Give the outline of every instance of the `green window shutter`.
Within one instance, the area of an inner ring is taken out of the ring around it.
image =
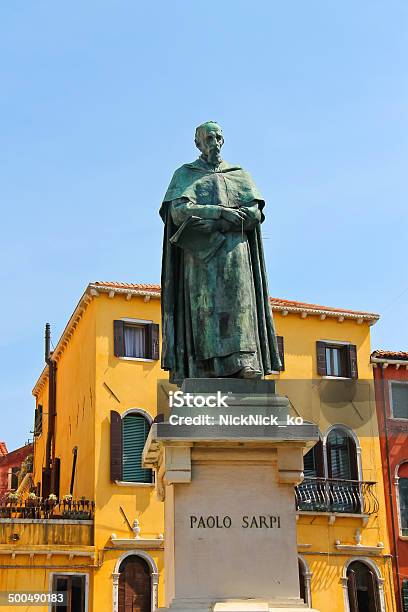
[[[148,483],[152,482],[152,474],[151,470],[142,468],[141,462],[143,449],[150,429],[150,425],[144,416],[136,413],[134,414],[127,414],[123,419],[123,481],[130,482],[141,482]]]
[[[329,473],[329,478],[344,480],[356,480],[358,477],[356,465],[356,450],[354,441],[344,432],[340,430],[334,429],[330,433],[327,439],[327,453]]]
[[[281,363],[281,366],[280,371],[284,371],[285,369],[285,360],[284,341],[284,337],[282,336],[277,336],[277,342],[279,355]]]
[[[402,582],[402,594],[403,608],[403,612],[408,612],[408,579],[404,579]]]

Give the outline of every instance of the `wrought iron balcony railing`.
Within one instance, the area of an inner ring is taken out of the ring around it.
[[[374,488],[375,482],[318,478],[310,478],[306,477],[301,484],[295,488],[296,504],[296,510],[301,511],[354,514],[364,514],[368,515],[376,513],[379,507],[378,501],[375,495]]]
[[[13,493],[0,498],[0,519],[4,518],[23,519],[52,519],[93,520],[95,506],[94,502],[86,499],[74,500],[70,499],[54,500],[38,498],[21,500],[17,494]]]

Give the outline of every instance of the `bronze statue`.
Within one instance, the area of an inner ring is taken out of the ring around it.
[[[239,166],[229,164],[221,159],[220,153],[224,140],[220,126],[215,122],[209,121],[196,128],[195,142],[201,154],[197,160],[183,165],[174,174],[159,212],[165,224],[162,269],[162,367],[170,372],[170,381],[179,383],[186,378],[234,377],[239,378],[259,378],[281,367],[269,300],[260,225],[264,218],[263,211],[265,203],[250,175]]]

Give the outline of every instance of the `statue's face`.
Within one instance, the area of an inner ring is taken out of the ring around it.
[[[224,142],[224,139],[221,130],[218,126],[214,125],[209,125],[203,132],[200,139],[200,149],[206,159],[209,163],[218,164],[221,160],[221,155],[220,157],[221,148]]]

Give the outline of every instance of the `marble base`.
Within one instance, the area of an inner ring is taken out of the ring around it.
[[[271,601],[267,601],[255,599],[233,599],[214,603],[212,600],[181,600],[175,601],[167,608],[159,608],[157,612],[319,612],[319,611],[298,600],[279,599]]]
[[[144,467],[155,469],[156,492],[165,505],[165,603],[169,612],[298,612],[311,610],[299,597],[294,488],[303,478],[303,453],[319,439],[316,426],[310,423],[297,425],[195,425],[173,426],[166,420],[152,426],[143,454]],[[287,398],[278,396],[271,381],[251,381],[228,379],[197,379],[184,381],[182,392],[199,395],[212,394],[220,390],[228,396],[227,405],[221,411],[234,416],[250,412],[263,415],[276,414],[285,422],[290,409]],[[187,405],[177,407],[177,414],[195,416],[197,411]],[[218,408],[199,408],[202,413],[216,417]]]

